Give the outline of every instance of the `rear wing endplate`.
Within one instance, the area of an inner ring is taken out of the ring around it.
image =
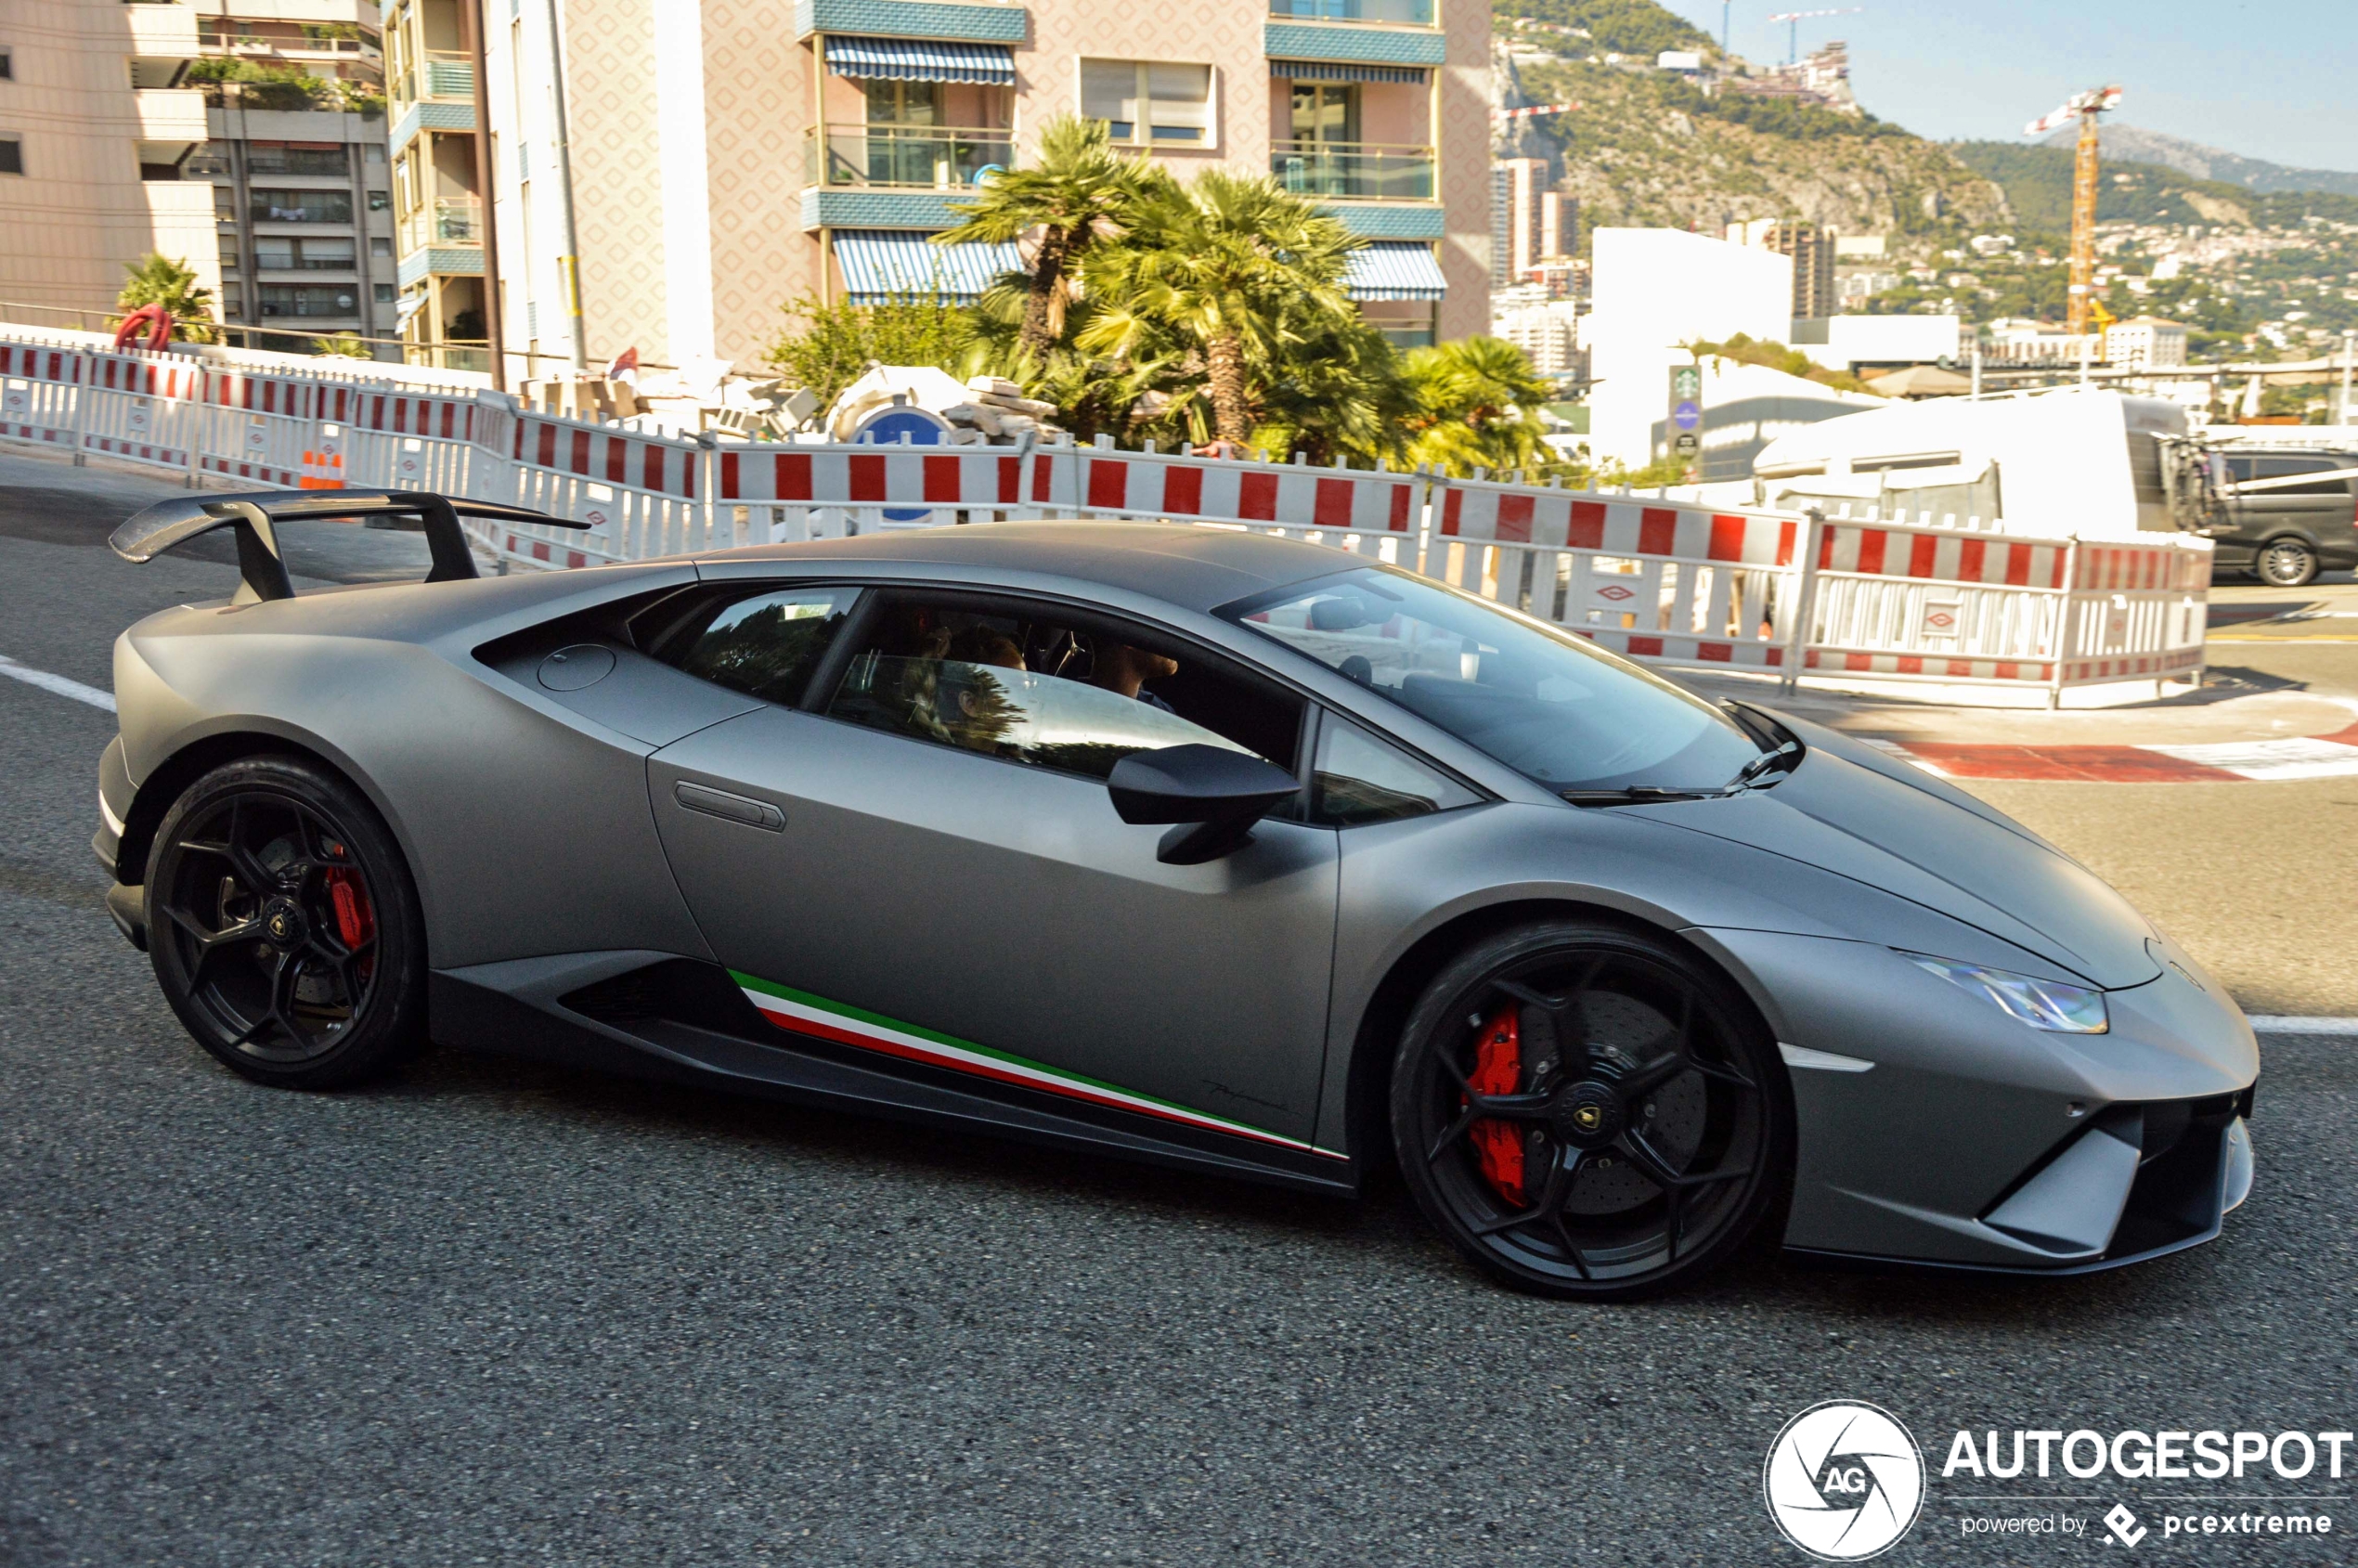
[[[192,538],[226,526],[236,531],[241,586],[234,600],[240,603],[292,598],[294,593],[274,528],[274,520],[342,518],[385,514],[421,517],[432,558],[427,582],[476,577],[480,573],[459,520],[463,515],[584,530],[589,525],[518,507],[418,491],[342,489],[330,491],[268,491],[175,498],[148,507],[121,524],[108,540],[112,551],[126,561],[141,564]]]

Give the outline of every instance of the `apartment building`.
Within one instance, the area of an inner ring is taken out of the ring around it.
[[[2115,366],[2146,369],[2175,369],[2186,366],[2190,330],[2183,324],[2147,315],[2114,322],[2103,330],[2104,359]]]
[[[261,68],[251,71],[212,71],[205,85],[208,141],[184,166],[184,177],[210,180],[217,231],[221,313],[234,344],[304,353],[329,333],[390,340],[396,321],[395,262],[380,12],[369,0],[197,0],[199,52],[209,61]]]
[[[1793,316],[1798,319],[1821,319],[1835,315],[1846,296],[1839,286],[1836,266],[1839,240],[1834,230],[1808,222],[1759,219],[1730,224],[1726,236],[1730,242],[1765,249],[1790,258],[1793,263]]]
[[[185,80],[198,50],[196,12],[191,6],[101,0],[9,0],[0,10],[0,315],[35,324],[98,327],[123,285],[125,269],[154,251],[188,263],[206,288],[219,285],[210,192],[180,177],[187,160],[207,137],[204,99]]]
[[[1550,165],[1546,159],[1512,158],[1496,162],[1495,200],[1505,204],[1500,227],[1508,250],[1503,261],[1504,281],[1519,284],[1535,280],[1544,261],[1565,262],[1577,248],[1577,201],[1552,188]]]
[[[794,299],[871,301],[913,292],[970,297],[1016,259],[1011,249],[930,246],[978,178],[1031,156],[1042,126],[1064,112],[1091,116],[1182,177],[1213,166],[1266,175],[1318,201],[1368,240],[1349,282],[1367,316],[1403,343],[1483,330],[1489,281],[1488,7],[1478,0],[1219,0],[1176,10],[1094,0],[797,0],[792,7],[744,0],[486,0],[484,107],[493,140],[492,194],[505,372],[511,381],[637,348],[648,363],[758,365]],[[470,157],[438,144],[469,137],[475,84],[455,97],[415,97],[436,150],[414,163],[440,201],[473,198]],[[459,85],[470,0],[400,0],[387,19],[390,51],[412,11],[430,23],[420,45],[447,89]],[[455,269],[439,248],[421,265],[404,230],[403,288],[415,271],[446,302],[481,273]],[[402,69],[395,60],[395,158],[403,158]]]
[[[492,17],[511,32],[525,27],[524,0],[395,0],[383,14],[398,319],[408,360],[454,369],[489,371],[492,326],[484,202],[491,149],[483,134],[475,66]],[[510,136],[509,156],[525,161],[533,150],[522,137]],[[552,8],[543,0],[529,6],[536,26]],[[515,266],[530,263],[527,245],[512,253]],[[636,64],[641,75],[651,68],[644,53]],[[536,372],[519,365],[517,380]]]

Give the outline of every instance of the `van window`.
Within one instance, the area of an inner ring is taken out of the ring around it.
[[[2257,494],[2264,496],[2346,498],[2352,493],[2349,474],[2336,470],[2358,469],[2358,455],[2339,461],[2319,458],[2261,458],[2256,460],[2256,478],[2281,479],[2307,473],[2335,473],[2333,477],[2304,484],[2274,484]]]

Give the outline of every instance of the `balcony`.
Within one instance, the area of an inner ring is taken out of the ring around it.
[[[964,129],[948,127],[865,124],[816,127],[805,136],[805,186],[962,191],[973,186],[977,174],[987,168],[1010,166],[1014,160],[1012,132],[1003,129]]]
[[[474,93],[474,74],[468,55],[455,51],[420,51],[394,81],[392,96],[399,102],[450,103],[473,104]]]
[[[1434,200],[1434,150],[1430,147],[1343,143],[1279,145],[1271,154],[1271,171],[1284,190],[1318,201],[1431,201]]]
[[[1422,27],[1435,26],[1435,0],[1270,0],[1270,16],[1305,21],[1334,21]]]
[[[428,248],[455,245],[473,246],[481,245],[482,204],[478,197],[439,198],[401,217],[396,249],[403,254]]]
[[[994,3],[960,3],[956,0],[795,0],[794,29],[797,38],[807,38],[813,32],[1018,44],[1028,36],[1029,12],[1020,5]]]

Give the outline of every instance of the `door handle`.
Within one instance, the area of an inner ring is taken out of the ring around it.
[[[775,805],[683,780],[675,784],[675,798],[681,808],[768,831],[780,832],[785,825],[785,816]]]

